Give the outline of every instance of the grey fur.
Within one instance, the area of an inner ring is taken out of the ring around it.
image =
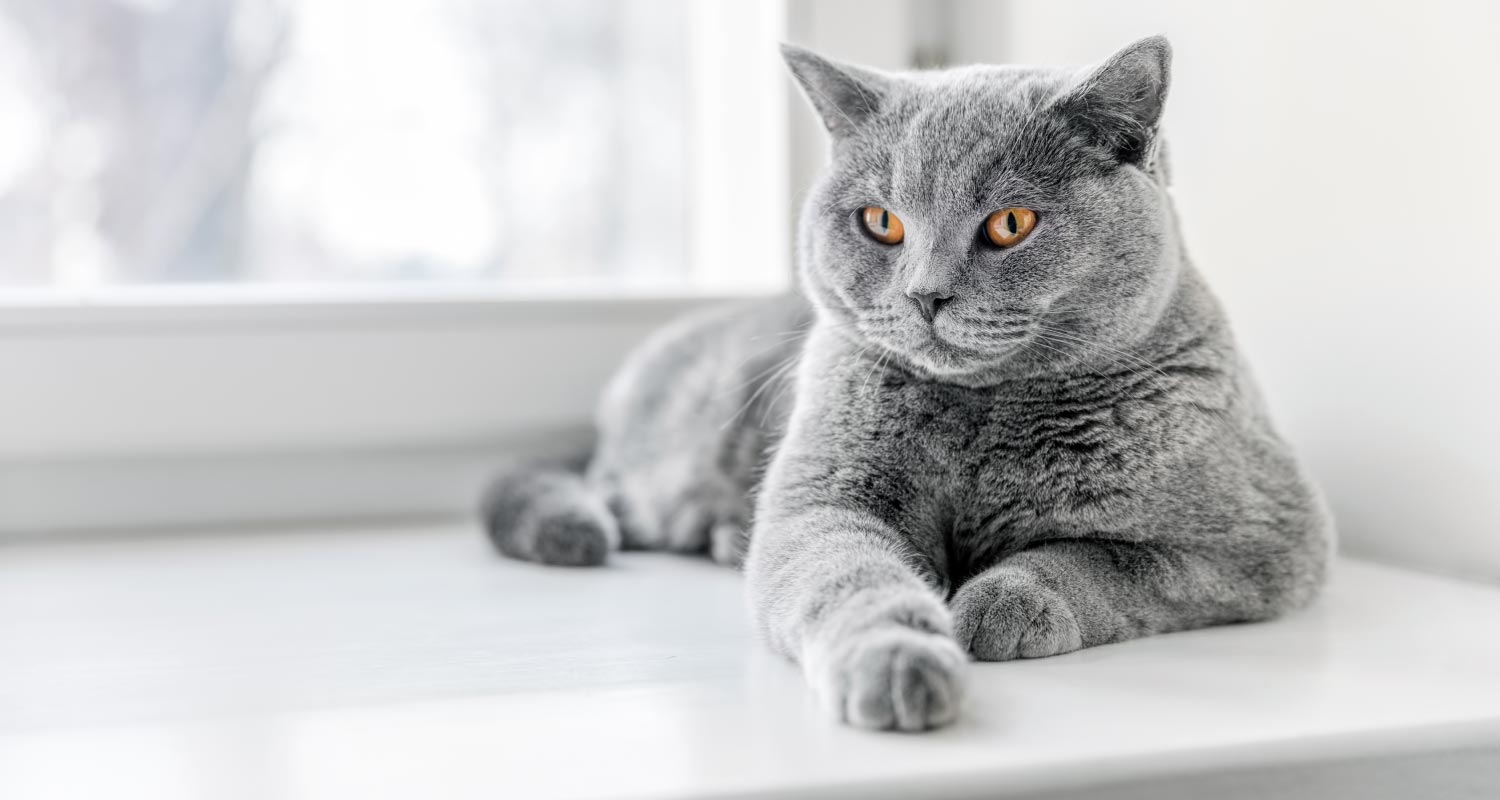
[[[572,540],[605,540],[613,547],[710,554],[716,561],[737,566],[743,558],[753,500],[769,449],[780,435],[792,404],[794,367],[813,314],[804,299],[793,295],[711,309],[684,318],[656,333],[633,354],[606,389],[596,416],[597,444],[591,459],[524,465],[500,477],[485,498],[483,514],[498,549],[507,556],[552,564],[578,564],[572,552],[594,548]],[[569,541],[565,546],[539,547],[535,530],[547,520],[559,520],[550,528]]]
[[[621,536],[616,519],[578,473],[589,458],[587,453],[557,463],[539,462],[526,464],[492,486],[483,501],[487,531],[500,552],[513,558],[563,566],[595,566],[603,563],[608,553],[620,546]]]
[[[983,661],[1045,656],[1161,632],[1270,618],[1310,601],[1322,580],[1333,528],[1317,494],[1272,426],[1220,308],[1184,254],[1168,192],[1158,129],[1168,86],[1170,48],[1161,37],[1135,43],[1091,71],[989,66],[899,75],[848,67],[788,46],[785,58],[833,136],[832,164],[805,202],[799,252],[801,282],[817,318],[798,354],[799,301],[786,298],[685,322],[654,340],[618,379],[600,413],[600,448],[586,478],[595,496],[609,497],[627,545],[703,550],[719,522],[741,523],[758,486],[746,572],[756,621],[771,647],[796,660],[841,719],[866,728],[920,730],[948,723],[959,713],[966,654]],[[987,214],[1006,205],[1034,208],[1039,222],[1028,240],[999,250],[978,235]],[[862,233],[857,212],[869,204],[891,209],[905,222],[906,241],[885,246]],[[797,367],[791,392],[766,369],[790,357]],[[755,397],[795,394],[795,402],[766,402],[758,415],[735,412]],[[929,323],[916,297],[950,296]],[[749,340],[780,333],[791,343],[756,352]],[[755,465],[773,452],[758,484]]]

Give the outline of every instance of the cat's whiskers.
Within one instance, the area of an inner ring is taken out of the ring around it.
[[[810,323],[798,329],[780,333],[767,335],[777,337],[784,341],[800,337],[807,337],[815,327],[825,327],[831,329],[841,329],[851,327],[859,324],[861,320],[849,320],[847,321],[818,321]]]
[[[795,385],[795,377],[788,377],[787,373],[797,368],[800,363],[800,358],[792,358],[768,380],[768,384],[773,383],[779,383],[781,387],[764,406],[761,417],[760,424],[763,429],[766,425],[768,416],[772,410],[776,408],[780,400],[791,387]]]
[[[1055,307],[1037,311],[1029,312],[1037,316],[1069,315],[1095,311],[1114,311],[1118,309],[1118,306],[1110,304],[1103,304],[1094,306],[1062,307]]]
[[[1169,377],[1155,365],[1138,358],[1145,366],[1139,366],[1123,359],[1119,355],[1130,356],[1130,355],[1104,345],[1079,338],[1069,338],[1054,331],[1039,331],[1038,339],[1047,341],[1055,351],[1064,354],[1114,386],[1126,385],[1130,381],[1143,381],[1150,385],[1157,385],[1157,381]],[[1092,350],[1094,355],[1102,356],[1112,368],[1123,370],[1126,374],[1107,374],[1085,360],[1079,359],[1076,355],[1056,346],[1068,344]],[[1058,338],[1048,339],[1050,335]]]
[[[789,331],[748,337],[747,341],[756,341],[769,336],[779,340],[742,358],[728,374],[734,374],[756,357],[785,346],[788,340],[800,336],[805,337],[815,321],[810,321],[794,327]],[[736,385],[723,388],[717,394],[721,396],[726,393],[742,391],[760,379],[778,369],[788,361],[794,361],[801,356],[801,348]],[[731,417],[732,421],[742,411]]]
[[[806,334],[816,322],[815,318],[809,320],[800,324],[793,326],[790,330],[756,335],[748,337],[747,341],[756,341],[770,337],[784,339]]]
[[[771,374],[751,394],[742,406],[731,415],[719,428],[720,432],[726,429],[743,415],[754,403],[757,398],[773,383],[789,369],[793,367],[799,362],[801,353],[797,352],[789,355],[771,369],[759,374],[764,375]],[[741,388],[747,387],[757,378],[753,378],[743,384]]]
[[[877,370],[883,369],[883,365],[892,352],[888,347],[873,363],[871,369],[867,373],[861,385],[860,393],[862,394],[870,379]]]
[[[755,341],[770,338],[778,339],[769,345],[741,359],[736,366],[736,370],[758,356],[785,345],[789,340],[808,337],[814,327],[819,326],[835,329],[854,327],[861,324],[861,320],[853,320],[845,322],[828,322],[814,319],[793,328],[792,330],[748,337],[747,341]],[[740,391],[770,375],[768,382],[776,379],[787,369],[794,365],[800,357],[801,353],[800,349],[770,366],[756,373],[737,385],[725,388],[720,392]],[[742,409],[730,418],[732,420],[737,417],[746,409]]]
[[[1124,360],[1126,364],[1133,363],[1142,370],[1153,372],[1165,379],[1169,377],[1160,367],[1153,362],[1143,357],[1076,334],[1043,324],[1039,324],[1037,329],[1044,334],[1100,351],[1107,355],[1113,355]]]
[[[762,413],[760,424],[763,429],[767,426],[767,417],[778,405],[782,397],[796,385],[796,378],[785,379],[781,375],[776,378],[781,382],[781,387],[766,405]]]
[[[1047,342],[1042,337],[1032,337],[1022,348],[1023,352],[1027,347],[1038,346],[1044,349],[1062,356],[1066,359],[1072,359],[1072,354]],[[1086,368],[1093,372],[1101,378],[1109,381],[1109,376],[1091,365],[1085,364]]]
[[[1086,361],[1078,358],[1076,352],[1070,352],[1061,348],[1057,348],[1059,352],[1067,353],[1073,360],[1088,368],[1102,378],[1118,383],[1122,383],[1129,379],[1143,379],[1152,382],[1156,377],[1151,372],[1123,360],[1108,352],[1097,350],[1094,354],[1105,359],[1111,367],[1121,370],[1126,374],[1107,374]],[[1043,332],[1036,339],[1048,341],[1053,346],[1069,344],[1089,348],[1092,343],[1066,338],[1047,338],[1056,335]]]

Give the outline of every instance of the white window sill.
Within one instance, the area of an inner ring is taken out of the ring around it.
[[[1500,790],[1500,644],[1490,632],[1500,615],[1500,590],[1356,561],[1340,561],[1329,593],[1315,608],[1282,621],[1159,637],[1037,661],[975,666],[966,717],[954,728],[925,736],[863,734],[834,724],[806,691],[796,669],[763,651],[749,632],[738,575],[698,560],[654,555],[631,555],[602,570],[552,570],[497,559],[476,529],[452,524],[135,540],[57,541],[5,546],[0,566],[0,795],[10,800],[59,797],[446,797],[847,797],[1024,796],[1047,791],[1109,791],[1109,796],[1430,796],[1435,787],[1463,786],[1480,796]]]
[[[470,509],[498,463],[587,426],[602,387],[632,346],[671,318],[728,297],[647,291],[596,296],[443,288],[365,286],[322,292],[302,287],[135,289],[65,302],[44,293],[28,304],[11,295],[0,306],[0,364],[5,365],[6,413],[0,420],[0,537],[66,530],[195,526],[462,513]]]

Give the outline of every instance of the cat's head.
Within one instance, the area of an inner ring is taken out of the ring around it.
[[[1170,47],[1164,38],[1143,39],[1090,69],[979,66],[934,72],[892,74],[836,63],[800,48],[784,47],[785,59],[832,136],[832,162],[809,196],[802,218],[800,257],[804,288],[835,328],[893,356],[929,378],[966,383],[979,382],[1024,366],[1082,360],[1139,338],[1155,323],[1171,292],[1179,266],[1179,248],[1167,195],[1158,131],[1169,80]]]

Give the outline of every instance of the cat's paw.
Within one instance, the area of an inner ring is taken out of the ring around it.
[[[1023,570],[999,568],[979,575],[961,587],[951,602],[955,623],[955,636],[977,660],[992,661],[1051,656],[1074,651],[1082,647],[1081,632],[1072,608],[1060,594],[1042,585],[1035,577]]]
[[[482,507],[483,521],[491,540],[502,554],[517,559],[561,566],[592,566],[604,563],[610,550],[618,548],[621,538],[619,526],[602,499],[589,490],[581,476],[569,472],[543,470],[538,472],[513,472],[502,476],[486,494]]]
[[[541,563],[559,566],[597,566],[603,564],[614,545],[608,529],[591,517],[577,514],[563,514],[537,520],[531,544],[535,560]]]
[[[825,692],[843,721],[857,727],[880,730],[920,731],[945,725],[956,719],[963,694],[962,677],[967,658],[951,637],[892,625],[863,632],[833,655],[827,668]]]

